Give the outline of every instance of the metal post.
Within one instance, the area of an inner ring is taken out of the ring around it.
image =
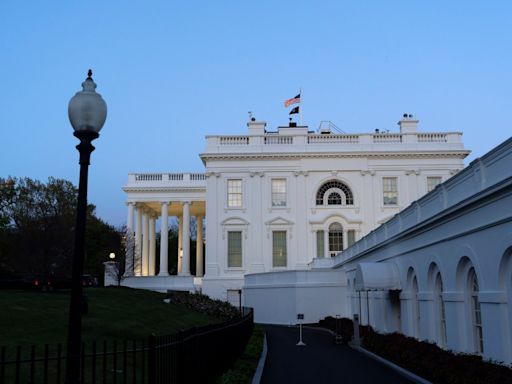
[[[359,346],[360,344],[359,324],[359,316],[358,314],[354,314],[353,325],[353,343],[355,346]]]
[[[242,310],[242,290],[240,289],[238,290],[239,296],[239,308],[240,316],[242,316],[243,315]]]
[[[80,139],[80,144],[76,146],[80,154],[80,175],[77,206],[77,211],[75,231],[75,242],[72,272],[72,285],[69,312],[67,351],[66,376],[65,383],[70,384],[80,383],[81,351],[81,332],[83,299],[82,284],[83,269],[85,249],[85,241],[87,202],[88,172],[88,167],[90,163],[90,155],[94,148],[90,142],[100,136],[97,132],[81,131],[77,131],[73,134]]]
[[[369,303],[369,291],[366,291],[367,305],[367,325],[370,326],[370,320]]]

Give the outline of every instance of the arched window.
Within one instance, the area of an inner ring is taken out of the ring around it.
[[[342,205],[344,201],[346,205],[353,205],[354,201],[352,192],[348,186],[341,182],[337,180],[332,180],[325,183],[321,186],[317,192],[316,197],[316,205]]]
[[[329,241],[329,255],[332,257],[343,250],[343,229],[340,223],[332,223],[329,227],[329,231],[328,235]]]
[[[419,290],[416,276],[413,276],[412,283],[412,311],[413,329],[414,337],[419,338],[420,336],[420,309],[418,295]]]
[[[475,271],[472,266],[468,273],[468,297],[470,304],[471,315],[472,325],[473,341],[475,352],[479,353],[483,353],[483,338],[481,316],[481,311],[480,304],[478,298],[479,289],[478,280]]]
[[[342,203],[342,198],[340,194],[336,192],[333,192],[329,194],[328,199],[328,205],[341,205]]]
[[[438,343],[441,347],[446,345],[446,325],[445,310],[444,303],[442,295],[443,291],[443,285],[441,275],[439,271],[435,276],[434,295],[434,299],[436,308],[437,322],[439,333]]]

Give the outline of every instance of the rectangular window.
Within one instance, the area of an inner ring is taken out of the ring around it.
[[[383,177],[383,205],[398,205],[398,198],[397,177]]]
[[[347,242],[348,247],[352,246],[355,242],[355,230],[348,230],[347,233]]]
[[[272,231],[272,240],[273,262],[273,267],[287,267],[287,252],[286,235],[286,231]]]
[[[228,267],[233,268],[242,268],[242,231],[229,231],[228,234]]]
[[[228,191],[228,207],[242,207],[242,180],[238,179],[230,179],[227,181]]]
[[[284,179],[272,179],[271,183],[272,201],[272,206],[275,207],[285,207],[286,205],[286,180]]]
[[[437,185],[441,184],[442,180],[442,178],[440,177],[427,177],[427,192],[429,192],[433,190]]]
[[[324,242],[324,231],[322,230],[320,230],[316,232],[316,240],[317,252],[317,256],[318,258],[322,258],[325,257]]]

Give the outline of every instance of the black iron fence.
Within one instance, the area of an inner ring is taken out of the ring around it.
[[[243,352],[252,332],[253,326],[253,313],[251,308],[244,308],[242,316],[222,323],[193,328],[168,336],[149,336],[147,340],[134,340],[91,342],[82,344],[81,383],[88,384],[121,384],[200,383],[211,383],[230,367]],[[47,344],[42,347],[32,346],[24,349],[19,346],[12,349],[0,347],[0,384],[40,383],[47,384],[60,384],[64,382],[64,374],[66,354],[62,345],[51,346]]]

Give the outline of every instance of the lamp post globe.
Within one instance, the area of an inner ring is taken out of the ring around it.
[[[99,133],[105,122],[107,114],[107,106],[101,95],[95,92],[97,86],[92,79],[92,71],[89,70],[87,79],[82,84],[82,90],[78,92],[70,99],[68,107],[68,117],[75,132],[83,132],[83,131]]]
[[[90,144],[93,140],[99,137],[99,133],[105,122],[107,114],[107,106],[101,95],[95,92],[96,86],[92,78],[92,71],[89,70],[87,79],[81,84],[83,89],[75,94],[71,99],[68,106],[68,114],[71,124],[74,129],[74,134],[81,142],[76,146],[80,155],[80,175],[78,193],[75,232],[75,238],[72,273],[72,285],[69,312],[66,371],[65,383],[70,384],[80,384],[81,371],[81,335],[82,313],[85,304],[83,296],[82,279],[84,266],[87,201],[88,168],[90,160],[90,155],[95,148]]]

